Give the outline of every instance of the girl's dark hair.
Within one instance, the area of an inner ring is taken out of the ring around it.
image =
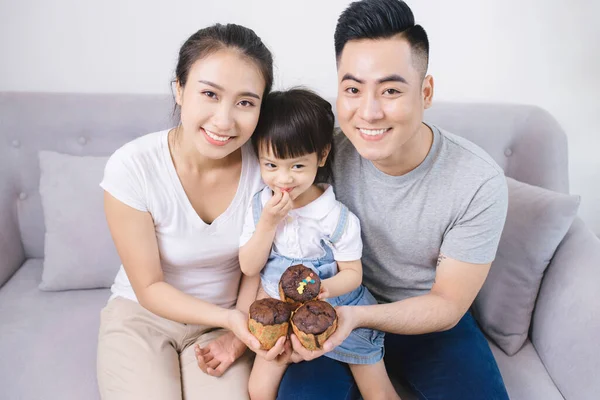
[[[307,154],[316,153],[320,162],[328,149],[329,153],[324,166],[319,168],[314,182],[319,183],[329,182],[332,178],[333,142],[334,116],[330,103],[312,91],[302,88],[294,88],[286,91],[278,91],[270,93],[263,102],[258,124],[252,138],[252,143],[257,155],[262,146],[271,149],[275,157],[283,159],[302,157]]]
[[[346,42],[351,40],[370,39],[385,39],[399,34],[410,43],[415,68],[425,77],[427,71],[429,56],[429,43],[427,35],[423,27],[415,24],[414,16],[410,8],[404,1],[396,0],[363,0],[351,3],[339,17],[334,36],[335,53],[338,63]]]
[[[189,37],[181,47],[175,72],[176,81],[183,87],[187,82],[190,69],[195,62],[219,50],[226,49],[234,49],[257,65],[265,81],[265,87],[263,98],[270,92],[273,82],[273,61],[272,54],[253,30],[236,24],[216,24],[211,26],[201,29]]]

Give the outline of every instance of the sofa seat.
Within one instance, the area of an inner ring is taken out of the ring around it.
[[[36,400],[53,399],[72,400],[90,400],[99,399],[96,378],[96,354],[100,312],[110,295],[109,289],[67,291],[63,292],[43,292],[38,289],[42,272],[42,259],[29,259],[0,290],[0,319],[2,326],[0,330],[0,387],[2,399]]]
[[[109,289],[67,291],[63,292],[42,292],[38,288],[42,272],[42,259],[29,259],[0,290],[0,320],[2,324],[0,331],[0,385],[3,399],[40,400],[50,398],[59,398],[63,400],[99,399],[96,378],[96,351],[100,312],[110,295]],[[548,400],[563,400],[539,358],[530,340],[514,357],[509,357],[490,341],[490,345],[501,371],[511,399],[522,400],[541,398]],[[411,399],[415,397],[401,389],[402,398]]]

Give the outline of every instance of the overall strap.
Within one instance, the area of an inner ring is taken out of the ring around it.
[[[330,242],[334,244],[340,239],[342,235],[345,230],[348,220],[348,216],[349,212],[348,208],[343,204],[339,203],[341,207],[340,214],[336,227],[333,233],[329,238]]]
[[[262,207],[261,196],[262,190],[261,190],[256,193],[255,193],[253,197],[252,202],[253,217],[255,226],[257,225],[261,215],[263,206]]]

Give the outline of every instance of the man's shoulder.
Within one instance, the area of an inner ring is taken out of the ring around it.
[[[453,166],[458,173],[465,173],[469,175],[480,175],[484,180],[498,175],[503,175],[503,170],[496,162],[486,151],[476,144],[463,137],[440,128],[437,128],[442,139],[441,154],[443,160]]]

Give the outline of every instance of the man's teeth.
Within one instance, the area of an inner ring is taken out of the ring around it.
[[[213,139],[214,140],[224,142],[230,139],[232,137],[223,136],[219,136],[205,129],[205,131],[209,137]]]
[[[366,135],[371,136],[375,136],[380,135],[384,133],[388,130],[387,128],[385,129],[374,130],[359,128],[360,132]]]

